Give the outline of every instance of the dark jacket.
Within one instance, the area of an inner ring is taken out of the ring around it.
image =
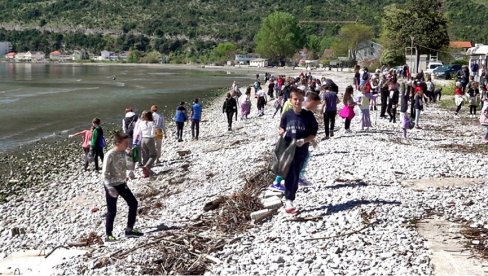
[[[224,103],[223,106],[223,113],[230,113],[237,112],[237,103],[235,99],[233,98],[227,98]]]

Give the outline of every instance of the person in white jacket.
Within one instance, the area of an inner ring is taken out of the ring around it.
[[[151,174],[151,169],[155,161],[156,161],[157,153],[155,145],[155,130],[156,128],[153,119],[152,113],[147,111],[143,111],[141,115],[141,121],[137,124],[134,136],[140,137],[141,148],[142,154],[142,159],[143,171],[144,177],[149,177]]]

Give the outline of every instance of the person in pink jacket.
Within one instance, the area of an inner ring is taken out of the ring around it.
[[[82,136],[82,147],[84,151],[85,155],[85,159],[84,157],[85,162],[84,167],[84,171],[87,171],[89,160],[87,157],[87,154],[88,156],[90,150],[90,146],[92,135],[93,127],[89,128],[91,129],[81,131],[70,135],[67,137],[71,138],[75,136]]]

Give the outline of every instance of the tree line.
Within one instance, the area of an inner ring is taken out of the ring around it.
[[[393,4],[385,6],[373,19],[369,17],[353,24],[313,24],[300,23],[300,19],[313,19],[320,16],[320,10],[315,6],[315,2],[305,3],[299,7],[299,17],[287,12],[270,12],[261,21],[258,15],[251,17],[249,22],[244,22],[239,18],[235,17],[235,23],[226,27],[230,30],[236,29],[230,40],[228,34],[217,35],[212,39],[201,38],[197,35],[178,35],[178,32],[168,32],[167,20],[160,17],[151,17],[144,21],[127,21],[122,24],[122,32],[118,34],[85,34],[81,32],[60,33],[36,30],[12,31],[0,30],[0,40],[13,41],[15,51],[40,50],[48,53],[53,50],[67,50],[84,49],[95,54],[105,49],[113,51],[130,51],[134,53],[131,57],[131,61],[140,61],[151,52],[151,58],[145,59],[153,61],[158,54],[169,62],[182,63],[193,62],[221,64],[228,60],[233,60],[233,56],[237,53],[257,52],[270,59],[272,63],[282,64],[291,62],[298,49],[308,48],[308,59],[321,59],[324,49],[332,48],[337,56],[347,56],[350,48],[353,60],[360,43],[369,40],[376,40],[385,47],[381,62],[388,65],[398,64],[402,62],[405,47],[410,46],[413,37],[414,46],[418,47],[423,54],[445,48],[448,43],[450,33],[459,27],[450,25],[447,16],[453,16],[445,12],[447,5],[453,6],[456,1],[442,4],[440,0],[410,0],[403,4]],[[174,17],[170,28],[192,29],[196,32],[202,31],[206,27],[198,21],[207,11],[192,7],[186,11],[190,16],[177,21]],[[337,8],[334,18],[348,20],[359,18],[336,2]],[[365,6],[355,1],[353,5],[360,5],[366,13],[373,13],[372,9],[390,1],[375,0]],[[87,9],[69,1],[56,2],[55,14],[60,13],[63,4],[69,10],[73,4],[80,9]],[[44,10],[35,11],[30,10],[29,16],[33,18],[43,18]],[[252,2],[246,7],[241,3],[237,5],[246,13],[248,9],[258,9]],[[256,30],[253,26],[255,20],[260,20],[260,25]],[[267,0],[272,7],[280,7],[273,1]],[[93,5],[101,5],[106,2],[89,2]],[[146,5],[153,5],[156,1],[148,1]],[[141,33],[134,32],[135,29],[143,30]]]

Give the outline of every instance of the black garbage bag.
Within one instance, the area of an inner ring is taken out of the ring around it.
[[[295,154],[296,146],[295,139],[286,147],[286,142],[283,136],[280,137],[275,147],[272,165],[270,170],[275,174],[282,177],[282,178],[286,178],[287,175]]]

